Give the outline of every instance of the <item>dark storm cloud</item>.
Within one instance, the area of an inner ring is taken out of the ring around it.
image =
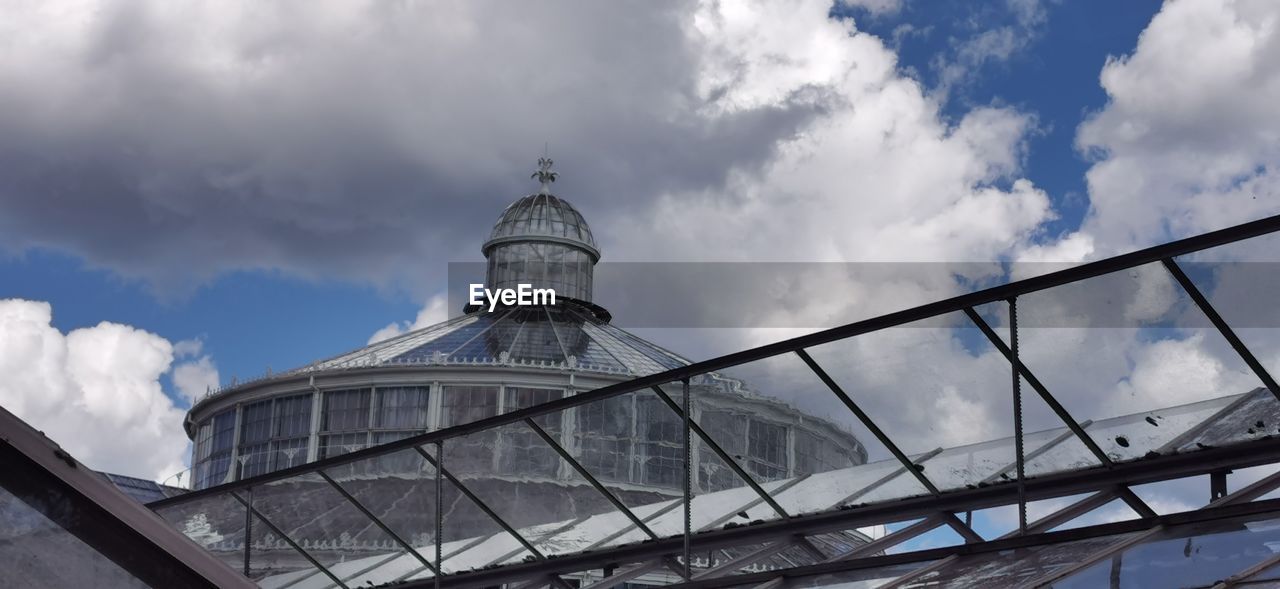
[[[63,250],[174,293],[230,270],[256,267],[429,290],[442,282],[448,260],[475,259],[488,226],[508,202],[535,189],[527,175],[546,142],[563,175],[557,189],[593,219],[637,210],[661,191],[718,188],[730,170],[756,167],[823,107],[816,92],[776,106],[713,115],[698,91],[699,42],[689,25],[690,4],[500,3],[421,4],[416,3],[176,6],[163,3],[128,2],[56,15],[47,5],[23,8],[10,15],[9,44],[0,62],[0,246],[15,252],[35,245]]]

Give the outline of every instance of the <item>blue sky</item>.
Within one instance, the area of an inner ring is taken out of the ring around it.
[[[279,271],[235,270],[207,280],[202,276],[190,277],[198,285],[189,293],[159,294],[146,280],[99,267],[50,243],[48,247],[35,247],[7,254],[0,263],[0,297],[40,300],[54,304],[54,324],[63,332],[109,320],[134,326],[176,341],[198,337],[215,360],[223,379],[261,374],[268,365],[278,370],[299,365],[362,345],[372,332],[391,322],[411,320],[421,303],[410,291],[348,280],[301,278]],[[956,120],[975,105],[1006,104],[1036,116],[1036,131],[1029,135],[1024,175],[1045,189],[1060,217],[1042,228],[1046,236],[1057,236],[1078,229],[1089,205],[1083,178],[1089,164],[1074,146],[1076,129],[1086,115],[1103,107],[1107,98],[1097,79],[1107,57],[1132,52],[1139,34],[1159,8],[1159,2],[1057,2],[1044,5],[1048,18],[1030,32],[1026,47],[1007,60],[984,64],[951,90],[944,104],[944,115]],[[860,29],[889,40],[905,24],[927,32],[903,36],[898,46],[900,66],[927,87],[936,90],[940,78],[935,60],[953,55],[957,44],[988,28],[1015,22],[1011,13],[995,4],[981,9],[964,2],[913,2],[894,14],[869,17],[862,9],[844,7],[832,13],[854,15]],[[484,223],[461,228],[472,236],[463,249],[479,260],[478,247],[489,227]],[[474,215],[497,217],[498,208],[476,205]],[[679,350],[679,342],[664,342]]]
[[[181,416],[206,384],[291,368],[362,346],[374,335],[436,321],[450,261],[481,261],[479,248],[504,205],[536,189],[528,176],[547,143],[561,175],[553,187],[588,218],[606,261],[910,262],[1084,261],[1280,212],[1277,31],[1275,4],[1253,0],[932,2],[921,0],[736,0],[666,3],[464,2],[443,13],[424,3],[201,4],[176,13],[165,1],[104,3],[84,18],[68,18],[56,2],[25,5],[0,24],[10,48],[0,58],[0,233],[0,401],[98,468],[161,478],[182,468],[189,455]],[[1082,375],[1060,337],[1043,337],[1036,369],[1083,419],[1123,414],[1252,386],[1212,338],[1089,333],[1073,340],[1083,354],[1106,345],[1115,350]],[[981,347],[908,329],[900,343],[932,358],[937,384],[909,397],[885,383],[914,381],[919,375],[874,353],[842,363],[840,376],[888,431],[909,432],[920,447],[949,447],[1008,435],[1007,378]],[[824,326],[945,297],[993,277],[915,272],[893,280],[840,277],[790,281],[774,298],[714,301],[724,317],[767,315],[764,325]],[[800,329],[643,330],[644,336],[695,359],[794,336]],[[786,400],[815,414],[849,417],[826,396],[794,393]],[[708,302],[662,297],[655,307],[703,310]],[[859,361],[904,372],[863,379]],[[597,293],[625,327],[627,310]],[[954,388],[955,374],[991,376]],[[1280,340],[1261,348],[1280,360]]]

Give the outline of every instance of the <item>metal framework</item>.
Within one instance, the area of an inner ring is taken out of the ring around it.
[[[1070,567],[1034,580],[1034,586],[1062,579],[1167,529],[1192,523],[1280,510],[1280,500],[1250,502],[1280,484],[1280,476],[1229,494],[1196,511],[1160,517],[1129,488],[1134,485],[1280,462],[1280,439],[1256,439],[1226,447],[1186,448],[1212,427],[1213,420],[1248,406],[1257,396],[1243,396],[1218,408],[1215,414],[1134,460],[1112,459],[1089,432],[1100,422],[1076,420],[1018,355],[1017,297],[1148,264],[1161,263],[1274,398],[1280,399],[1280,387],[1173,258],[1279,231],[1277,216],[952,298],[721,357],[461,425],[152,503],[152,509],[162,510],[231,495],[340,587],[357,577],[332,574],[236,493],[314,473],[392,539],[418,566],[398,578],[403,587],[478,587],[511,582],[530,589],[549,583],[565,587],[563,576],[605,569],[607,575],[584,586],[605,589],[665,567],[677,573],[688,587],[715,587],[759,582],[761,588],[779,586],[785,579],[881,567],[931,562],[901,576],[887,586],[900,586],[976,555],[1120,533],[1140,532]],[[962,313],[1009,363],[1015,420],[1014,461],[966,488],[943,488],[926,474],[925,465],[944,450],[909,457],[810,354],[812,347],[951,313]],[[690,380],[713,371],[794,353],[891,455],[898,466],[818,512],[795,513],[779,497],[806,484],[805,477],[761,484],[699,424],[690,411]],[[439,458],[442,444],[459,437],[518,423],[524,424],[625,519],[624,527],[575,551],[547,554],[547,541],[558,531],[531,539],[501,517],[424,448],[434,445]],[[535,422],[535,418],[646,389],[652,390],[680,419],[683,427],[684,494],[642,517],[610,491],[586,466]],[[339,466],[375,459],[407,448],[416,451],[433,467],[436,480],[436,524],[434,564],[346,491],[325,472]],[[441,479],[445,478],[521,547],[481,569],[450,571],[443,553]],[[732,512],[694,526],[692,440],[694,436],[730,468],[753,494],[737,515],[758,514],[749,525],[731,525]],[[1024,380],[1066,428],[1035,448],[1024,448],[1021,385]],[[1020,513],[1018,530],[995,540],[982,539],[958,514],[1001,505],[1015,505]],[[1027,463],[1074,440],[1082,443],[1099,467],[1026,476]],[[815,544],[821,534],[842,533],[864,526],[908,521],[923,518],[890,534],[833,554]],[[1136,520],[1056,532],[1046,531],[1119,498],[1139,516]],[[949,526],[965,540],[962,545],[887,555],[883,551],[942,526]],[[854,503],[907,474],[928,493],[888,502]],[[1027,502],[1088,492],[1088,497],[1031,523],[1025,519]],[[982,305],[1003,302],[1009,304],[1010,330],[1008,344],[976,310]],[[738,574],[796,549],[807,555],[780,570]],[[1222,582],[1223,588],[1244,582],[1276,562],[1267,561]],[[652,525],[679,507],[684,512],[679,532]],[[661,386],[682,383],[680,404]],[[1214,496],[1225,494],[1225,478],[1214,477]],[[694,567],[694,553],[707,550],[705,567]],[[718,562],[709,556],[716,550],[737,550]],[[645,541],[618,543],[638,530]],[[511,560],[526,552],[531,558]]]
[[[28,524],[39,515],[49,525],[25,535],[18,529],[0,531],[0,562],[18,571],[16,578],[11,569],[0,574],[0,582],[45,584],[50,579],[34,579],[23,576],[44,569],[83,571],[82,582],[129,582],[132,587],[138,582],[155,587],[250,588],[253,584],[129,496],[125,495],[103,476],[86,467],[52,441],[4,409],[0,407],[0,489],[12,502],[0,500],[0,515],[6,523]],[[66,550],[35,555],[34,562],[21,552],[24,543],[34,538],[45,540],[65,534],[75,540],[60,543]],[[119,568],[115,572],[85,555],[94,552],[104,562]],[[84,550],[72,550],[74,541],[82,543]],[[20,549],[17,554],[8,552],[14,548]]]

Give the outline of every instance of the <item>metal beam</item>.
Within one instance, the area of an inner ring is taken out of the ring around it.
[[[547,539],[564,532],[590,519],[588,515],[570,521],[547,532],[537,537],[535,541],[540,542]],[[521,548],[517,548],[487,562],[481,566],[485,567],[498,565],[509,559],[518,555],[524,550]]]
[[[1165,529],[1163,525],[1156,525],[1148,530],[1112,544],[1100,550],[1069,566],[1053,571],[1034,580],[1026,586],[1031,587],[1043,587],[1051,585],[1055,581],[1060,580],[1092,567],[1103,560],[1119,554],[1131,547],[1142,542],[1160,533]]]
[[[783,551],[795,545],[795,537],[771,543],[751,553],[752,558],[748,560],[742,557],[733,560],[740,561],[738,567],[746,566],[758,560],[766,558]],[[832,505],[830,509],[836,509],[881,486],[908,471],[907,467],[900,466],[898,469],[851,494]],[[941,452],[942,448],[937,448],[917,458],[916,463],[922,463]],[[710,578],[716,575],[709,575],[710,570],[694,578]],[[721,567],[716,567],[717,575],[726,570]],[[838,556],[825,560],[839,560]],[[932,527],[942,525],[941,520]],[[856,553],[861,547],[851,552]],[[779,493],[786,487],[778,489]]]
[[[892,454],[930,493],[936,496],[941,492],[923,473],[923,469],[917,464],[911,461],[883,431],[875,423],[848,395],[804,349],[798,349],[794,351],[832,392]]]
[[[1155,520],[1137,519],[988,541],[980,544],[967,544],[860,558],[851,560],[805,566],[783,572],[775,571],[737,575],[673,585],[671,589],[712,589],[750,585],[781,578],[792,579],[917,563],[935,563],[925,568],[935,571],[943,559],[951,562],[964,557],[1058,544],[1082,540],[1136,533],[1143,535],[1158,527],[1166,528],[1280,512],[1280,498],[1255,502],[1248,502],[1159,516]],[[914,578],[925,573],[926,569],[918,569],[909,574]],[[888,583],[880,589],[896,586]]]
[[[1080,423],[1076,421],[1037,378],[1024,363],[1019,361],[1016,365],[1022,377],[1030,385],[1057,416],[1085,445],[1100,463],[1106,467],[1111,467],[1112,462],[1109,458],[1084,430]],[[991,327],[971,306],[962,310],[970,319],[984,334],[993,346],[1004,355],[1009,362],[1014,363],[1014,357],[1011,350]]]
[[[1040,533],[1051,529],[1103,506],[1116,499],[1115,490],[1103,490],[1045,516],[1028,525],[1025,533]],[[1002,539],[1025,534],[1022,530],[1014,530],[1000,537]]]
[[[632,523],[635,527],[641,530],[652,539],[656,539],[657,535],[611,492],[601,483],[541,427],[531,418],[525,420],[526,425],[530,428],[581,476],[585,479],[608,501],[619,511],[623,513]]]
[[[481,431],[655,386],[879,330],[902,325],[1110,273],[1153,262],[1280,231],[1280,214],[1231,227],[1042,275],[1016,281],[825,330],[649,375],[538,405],[321,460],[153,502],[148,505],[154,509],[278,480],[290,478],[316,470],[350,463],[417,446]]]
[[[123,493],[104,477],[76,460],[73,456],[16,416],[0,407],[0,486],[16,500],[5,504],[5,509],[20,512],[26,508],[39,513],[58,531],[83,543],[83,548],[97,553],[104,563],[108,561],[149,586],[164,587],[235,587],[246,588],[255,586],[251,581],[183,534],[175,525]],[[57,566],[66,555],[50,555],[52,564]],[[24,563],[5,558],[7,567],[21,567]],[[16,539],[6,532],[6,543]]]
[[[621,528],[614,532],[594,542],[582,550],[586,551],[590,551],[609,543],[636,529],[633,524]],[[683,505],[683,499],[675,499],[669,504],[657,510],[641,519],[641,521],[647,523]]]
[[[1280,401],[1280,386],[1229,326],[1207,299],[1177,264],[1172,257],[1165,257],[1161,262],[1236,352],[1274,396]]]
[[[771,506],[780,517],[785,518],[790,517],[787,511],[767,492],[696,422],[689,420],[688,425],[689,429],[694,433],[749,486],[753,489],[760,498]],[[658,386],[650,387],[666,405],[683,420],[685,415],[684,411]]]
[[[298,544],[290,538],[288,534],[278,527],[238,494],[231,491],[231,496],[245,506],[249,511],[306,560],[323,573],[335,584],[344,589],[348,589],[347,585]],[[246,543],[250,542],[250,538],[246,538]]]
[[[369,519],[403,549],[434,574],[438,574],[436,568],[412,546],[391,529],[359,501],[329,476],[325,471],[321,470],[316,473],[328,483],[346,500],[354,507]]]
[[[1164,525],[1156,525],[1145,532],[1104,548],[1088,556],[1069,567],[1054,571],[1039,578],[1028,585],[1034,587],[1042,587],[1047,586],[1054,582],[1086,569],[1105,559],[1119,554],[1128,548],[1164,531]],[[1264,479],[1255,484],[1245,488],[1234,494],[1227,494],[1197,511],[1211,510],[1215,508],[1246,503],[1263,487],[1276,484],[1280,477],[1275,480]],[[1154,514],[1142,519],[1153,520],[1159,517]],[[1122,492],[1132,492],[1125,488]]]
[[[511,526],[450,472],[428,453],[420,447],[414,446],[415,450],[445,477],[476,506],[516,540],[538,560],[545,560],[545,556],[516,530]]]
[[[1280,554],[1275,554],[1218,583],[1214,585],[1211,589],[1227,589],[1249,581],[1255,576],[1280,564]]]
[[[1121,486],[1116,489],[1116,495],[1134,511],[1140,516],[1147,518],[1157,516],[1156,512],[1152,509],[1142,500],[1127,486]]]
[[[845,554],[829,558],[826,562],[846,561],[883,551],[944,525],[943,517],[939,514],[923,519],[872,541],[857,547]]]
[[[705,550],[773,541],[798,534],[810,535],[923,517],[942,511],[976,510],[1015,503],[1018,498],[1014,485],[1001,484],[978,488],[950,491],[938,497],[923,496],[796,516],[786,520],[771,520],[748,526],[702,532],[693,536],[694,550]],[[1111,469],[1085,469],[1045,475],[1027,480],[1026,491],[1028,500],[1033,501],[1109,489],[1120,484],[1141,484],[1198,475],[1217,468],[1240,468],[1280,462],[1280,438],[1257,440],[1224,448],[1214,448],[1117,464]],[[550,561],[511,564],[494,570],[461,572],[446,577],[447,587],[481,587],[539,575],[546,571],[569,572],[598,568],[601,562],[637,562],[682,552],[683,537],[670,537],[658,540],[560,556]],[[954,551],[977,545],[967,544],[947,549]],[[1016,537],[982,543],[1013,542]],[[939,552],[930,559],[942,558],[951,552]],[[1129,520],[1125,525],[1152,520]],[[1279,501],[1273,507],[1280,509]]]
[[[1025,455],[1024,460],[1028,462],[1037,458],[1059,444],[1069,439],[1073,438],[1075,434],[1068,428],[1068,429]],[[983,485],[995,483],[1000,481],[1002,475],[1016,468],[1017,462],[1015,461],[996,471],[981,480],[978,484]],[[1082,430],[1087,429],[1093,422],[1087,419],[1079,423]]]
[[[762,498],[757,497],[749,501],[737,509],[730,509],[723,515],[699,527],[699,532],[715,528],[742,514],[748,513],[752,509],[764,502]],[[803,474],[788,480],[774,489],[772,495],[776,496],[781,494],[787,490],[812,476],[811,474]]]
[[[833,508],[838,507],[852,503],[863,496],[884,485],[901,475],[909,472],[913,469],[907,466],[900,466],[895,470],[866,486],[852,493],[835,504]],[[923,454],[918,455],[909,462],[915,465],[921,465],[942,452],[943,448],[936,448]]]

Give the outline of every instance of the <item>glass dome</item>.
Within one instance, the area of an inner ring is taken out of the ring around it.
[[[597,258],[596,244],[591,229],[581,214],[568,202],[551,194],[538,193],[521,198],[508,206],[495,224],[488,240],[484,246],[486,252],[491,245],[510,239],[548,237],[567,241],[596,253]]]
[[[555,290],[557,297],[591,301],[594,264],[601,258],[589,226],[581,214],[566,201],[550,193],[550,185],[557,175],[550,170],[551,160],[544,158],[539,161],[540,170],[532,175],[543,183],[540,192],[522,198],[509,205],[500,216],[482,250],[488,261],[486,281],[488,288],[516,288],[521,284],[529,284],[536,288],[550,288]]]

